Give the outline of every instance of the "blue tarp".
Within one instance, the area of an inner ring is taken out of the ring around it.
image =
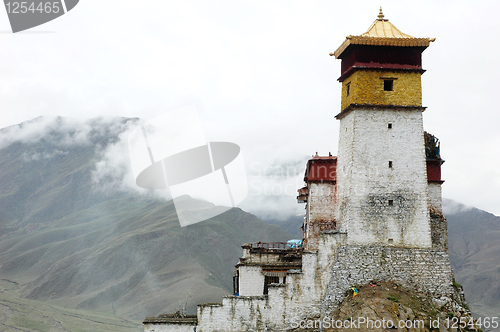
[[[288,240],[287,243],[286,247],[289,248],[297,248],[302,247],[303,243],[303,240],[299,239],[291,239],[293,240]]]

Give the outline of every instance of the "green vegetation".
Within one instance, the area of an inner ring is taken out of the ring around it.
[[[50,325],[46,324],[41,321],[25,316],[20,315],[16,315],[11,318],[11,320],[15,327],[31,330],[44,332],[49,330],[51,327]]]
[[[92,330],[96,331],[137,332],[141,327],[141,322],[122,319],[109,314],[82,310],[70,309],[48,304],[42,301],[23,299],[19,297],[19,290],[15,287],[11,287],[15,284],[4,280],[0,280],[0,315],[3,319],[2,322],[3,326],[14,330],[21,329],[25,331],[69,331],[80,332]]]
[[[387,297],[387,299],[391,300],[395,302],[399,302],[399,297],[397,297],[391,294],[390,293]]]

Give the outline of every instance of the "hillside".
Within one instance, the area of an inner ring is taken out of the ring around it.
[[[354,322],[356,331],[375,331],[400,330],[420,332],[437,331],[441,332],[448,331],[473,331],[474,322],[465,311],[455,310],[450,306],[436,301],[432,301],[420,295],[393,283],[385,282],[358,287],[359,293],[354,297],[351,293],[340,306],[336,315],[336,319],[343,322],[349,321],[342,328],[334,329],[327,329],[327,331],[352,331],[353,327],[350,322]],[[459,329],[453,328],[454,321],[460,317],[471,324],[467,328]]]
[[[2,238],[0,245],[2,265],[0,269],[0,276],[4,279],[15,281],[22,285],[21,291],[24,298],[42,300],[63,306],[112,312],[124,317],[139,319],[149,314],[173,310],[181,304],[188,303],[188,311],[194,311],[196,303],[211,301],[228,293],[232,287],[231,278],[233,268],[239,257],[242,243],[264,239],[271,241],[275,239],[286,240],[288,235],[275,226],[269,225],[238,209],[231,210],[211,220],[184,228],[179,227],[172,203],[142,202],[133,197],[124,197],[105,202],[63,218],[56,223],[28,233],[12,232]]]
[[[468,208],[459,204],[460,209],[447,212],[449,235],[449,244],[450,258],[457,282],[463,285],[467,300],[473,313],[483,316],[500,317],[500,218],[490,213],[474,208]]]
[[[132,321],[117,317],[113,315],[100,312],[85,311],[57,306],[42,301],[23,299],[19,297],[19,285],[15,283],[4,280],[0,280],[0,331],[51,331],[56,332],[79,331],[86,331],[135,332],[140,331],[141,326],[139,321]]]
[[[130,120],[124,119],[111,124],[93,120],[83,140],[76,139],[81,133],[76,129],[68,130],[66,120],[58,118],[51,122],[38,137],[6,143],[6,133],[13,132],[12,128],[0,131],[0,189],[0,279],[18,285],[16,292],[9,292],[9,296],[20,295],[23,299],[37,301],[56,306],[109,313],[130,320],[139,320],[147,316],[175,310],[181,306],[187,306],[187,312],[194,312],[197,303],[217,301],[232,290],[232,272],[241,252],[241,244],[254,241],[283,241],[291,237],[278,226],[269,224],[248,213],[236,208],[204,222],[180,228],[173,203],[131,193],[101,191],[91,179],[102,148],[115,141]],[[203,209],[217,208],[207,203]],[[193,200],[186,195],[186,202]]]

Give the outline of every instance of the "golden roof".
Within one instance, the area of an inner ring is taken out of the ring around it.
[[[436,39],[434,38],[417,38],[409,35],[402,32],[386,19],[385,19],[381,7],[380,9],[378,17],[366,32],[358,36],[347,36],[345,41],[343,43],[334,53],[330,53],[330,55],[334,55],[337,59],[347,47],[352,44],[364,45],[387,46],[422,46],[426,47]]]

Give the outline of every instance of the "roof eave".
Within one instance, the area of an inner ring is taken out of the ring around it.
[[[352,37],[353,36],[347,36],[345,41],[339,46],[335,52],[331,53],[330,54],[330,55],[334,55],[336,59],[339,59],[340,56],[351,43],[350,41]]]
[[[383,37],[352,36],[347,36],[346,39],[336,51],[329,55],[334,55],[336,59],[339,59],[344,51],[351,45],[360,45],[383,46],[408,47],[428,47],[430,43],[435,41],[435,38],[405,38]]]

